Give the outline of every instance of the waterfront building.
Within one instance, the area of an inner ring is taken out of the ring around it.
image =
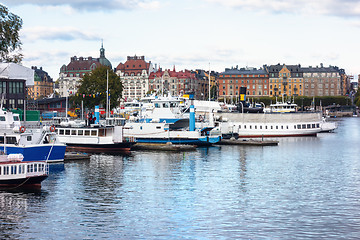
[[[119,63],[116,69],[116,73],[120,78],[122,82],[123,86],[123,90],[122,95],[123,99],[137,99],[145,97],[149,90],[149,74],[154,71],[151,61],[146,63],[144,56],[138,56],[128,56],[126,63]]]
[[[226,68],[224,72],[219,73],[217,84],[218,82],[218,93],[220,98],[233,99],[238,99],[240,95],[240,87],[247,87],[247,96],[250,97],[269,96],[269,75],[267,71],[262,68],[258,69],[250,67],[242,68],[238,69],[238,65],[236,68]]]
[[[100,50],[100,58],[87,57],[89,58],[79,57],[79,58],[75,56],[70,58],[70,63],[67,65],[64,64],[60,69],[60,72],[58,82],[58,88],[57,90],[60,96],[64,97],[68,96],[77,92],[79,82],[85,74],[89,73],[93,70],[102,65],[109,67],[109,69],[112,69],[112,65],[109,60],[105,56],[105,50],[102,43]]]
[[[283,97],[291,96],[289,97],[296,96],[300,96],[304,95],[303,84],[303,73],[301,65],[287,65],[283,64],[283,65],[278,64],[276,65],[264,66],[267,71],[269,75],[269,97],[278,96],[285,96]]]
[[[304,77],[304,96],[339,96],[343,95],[340,73],[342,72],[338,67],[334,66],[325,67],[321,63],[320,66],[313,67],[311,66],[302,69]]]
[[[208,100],[209,98],[209,86],[210,88],[210,89],[215,86],[216,88],[216,82],[218,75],[218,73],[213,71],[210,72],[210,81],[209,78],[209,71],[207,71],[198,69],[196,70],[195,71],[195,75],[197,83],[197,91],[195,92],[195,98],[201,100]],[[214,97],[217,98],[217,95]],[[196,95],[196,92],[197,93],[199,94]]]
[[[2,101],[4,108],[8,109],[12,109],[17,108],[24,109],[24,106],[27,93],[27,87],[30,87],[34,85],[34,70],[14,63],[0,63],[0,101]]]
[[[41,66],[39,69],[35,66],[30,67],[34,70],[34,85],[28,87],[28,97],[33,100],[41,99],[50,95],[53,93],[53,84],[54,86],[53,80],[46,71],[44,71]]]
[[[196,82],[197,84],[195,73],[189,70],[186,70],[177,72],[174,67],[172,71],[169,68],[163,71],[160,67],[156,72],[152,72],[149,77],[149,91],[153,92],[162,93],[166,94],[169,93],[173,96],[180,96],[191,92],[195,92],[195,98],[200,100],[201,94],[200,90],[196,89]]]

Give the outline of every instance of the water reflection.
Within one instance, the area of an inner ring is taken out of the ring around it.
[[[316,137],[288,138],[279,138],[279,146],[225,146],[200,148],[193,152],[177,153],[146,151],[133,152],[129,155],[113,155],[99,154],[93,155],[89,161],[74,161],[65,163],[65,169],[50,175],[43,183],[43,190],[38,193],[0,193],[0,208],[5,209],[1,219],[1,230],[7,238],[46,239],[48,233],[61,239],[273,239],[307,239],[311,238],[348,239],[359,237],[360,231],[360,217],[356,214],[360,206],[360,170],[359,152],[360,136],[360,119],[347,119],[340,122],[339,129],[334,133],[320,134]]]

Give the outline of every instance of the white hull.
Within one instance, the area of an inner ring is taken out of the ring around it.
[[[321,113],[282,113],[266,114],[262,113],[258,114],[254,113],[250,114],[244,113],[222,113],[216,114],[220,121],[220,126],[222,134],[235,134],[241,137],[275,137],[298,136],[308,136],[315,135],[321,131]]]

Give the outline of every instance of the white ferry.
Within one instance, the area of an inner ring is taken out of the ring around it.
[[[47,178],[49,174],[49,165],[44,161],[29,161],[27,162],[23,161],[23,154],[10,154],[8,155],[0,155],[0,189],[4,188],[8,189],[10,188],[12,189],[26,187],[41,187],[41,182]]]
[[[215,115],[218,121],[223,137],[234,136],[244,138],[276,137],[305,136],[316,136],[321,130],[321,124],[322,120],[321,113],[317,112],[304,113],[296,112],[294,113],[256,113],[258,114],[250,113],[216,113]]]

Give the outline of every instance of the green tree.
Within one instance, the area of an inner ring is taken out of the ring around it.
[[[118,76],[109,68],[105,66],[100,66],[92,71],[91,73],[86,74],[80,82],[76,96],[73,96],[70,101],[72,101],[78,106],[80,106],[82,100],[85,107],[92,108],[96,105],[106,106],[106,98],[107,76],[108,71],[108,83],[110,98],[110,107],[111,109],[118,106],[121,98],[122,90],[122,84],[119,76]]]
[[[19,32],[22,27],[22,19],[18,16],[10,12],[9,12],[8,8],[0,4],[0,58],[0,62],[10,62],[19,63],[22,61],[23,55],[19,52],[22,44],[19,37]]]

